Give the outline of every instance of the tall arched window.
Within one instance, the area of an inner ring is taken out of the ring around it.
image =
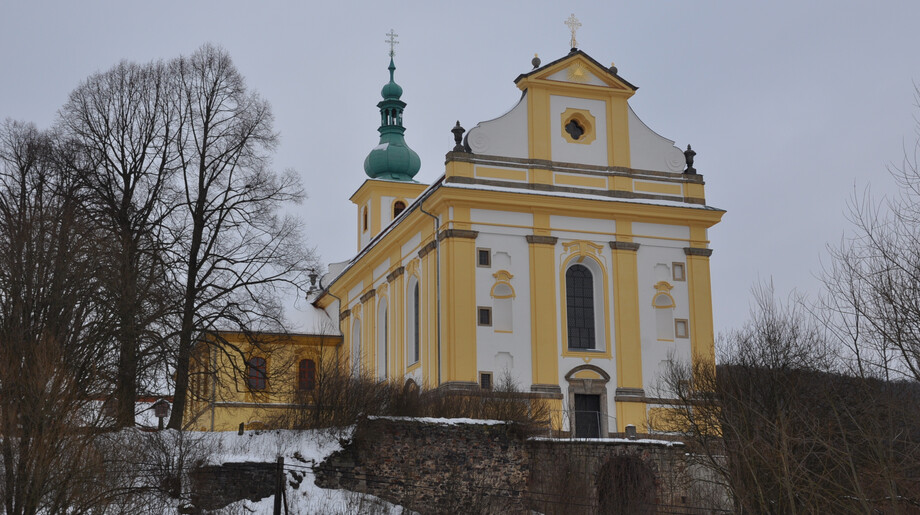
[[[361,319],[355,318],[351,336],[352,340],[351,355],[352,370],[357,374],[363,368],[362,361],[361,323]]]
[[[377,357],[376,362],[378,379],[387,379],[388,327],[388,312],[386,299],[385,298],[380,301],[378,308],[376,323],[377,327]]]
[[[409,329],[408,334],[409,339],[408,352],[409,352],[408,361],[410,365],[419,361],[420,357],[420,290],[418,280],[414,278],[410,280],[415,283],[410,286],[408,318]]]
[[[594,283],[591,271],[583,265],[575,264],[566,271],[566,296],[568,343],[569,349],[586,350],[592,350],[596,349],[595,336],[595,322]]]
[[[396,201],[393,205],[393,217],[394,219],[400,215],[406,208],[406,203],[402,201]]]
[[[299,362],[298,379],[298,390],[313,390],[315,386],[316,365],[314,361],[310,359],[304,359]]]
[[[368,229],[368,210],[366,206],[365,206],[362,211],[362,231],[367,231]]]

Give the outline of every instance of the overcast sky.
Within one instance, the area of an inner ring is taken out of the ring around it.
[[[274,166],[299,170],[311,198],[296,210],[306,219],[308,238],[326,262],[348,260],[355,252],[355,207],[347,200],[365,178],[362,161],[378,140],[380,87],[387,81],[388,48],[383,39],[392,27],[398,34],[396,79],[404,88],[406,140],[423,160],[417,179],[428,184],[443,173],[444,154],[454,145],[450,131],[457,119],[467,129],[504,113],[520,98],[513,78],[529,69],[534,52],[547,63],[568,53],[569,33],[563,22],[572,12],[582,21],[577,45],[601,63],[615,63],[621,76],[640,88],[630,103],[645,124],[683,148],[689,143],[697,151],[696,166],[705,179],[708,204],[727,210],[722,222],[711,231],[713,292],[716,332],[736,327],[747,318],[752,284],[772,280],[782,296],[794,289],[815,296],[826,245],[838,243],[848,225],[844,217],[848,198],[868,185],[879,194],[895,191],[886,168],[899,163],[917,136],[914,82],[920,81],[920,2],[911,0],[889,2],[803,1],[740,2],[736,1],[515,1],[271,2],[213,1],[105,2],[86,1],[4,2],[0,7],[0,118],[27,120],[48,128],[70,91],[90,73],[106,70],[122,59],[143,62],[188,54],[207,41],[227,48],[249,85],[272,103],[281,140]]]

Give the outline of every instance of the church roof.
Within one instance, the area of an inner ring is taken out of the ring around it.
[[[616,68],[612,68],[605,66],[580,49],[573,49],[570,53],[562,57],[544,65],[538,67],[526,73],[520,75],[514,80],[515,84],[528,77],[538,74],[547,69],[563,61],[570,59],[575,56],[581,56],[586,59],[599,68],[605,70],[608,75],[635,91],[639,88],[632,84],[620,76],[616,72]]]

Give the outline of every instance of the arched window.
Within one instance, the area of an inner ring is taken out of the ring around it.
[[[352,370],[357,374],[362,368],[362,363],[361,320],[356,318],[354,321],[353,328],[351,336],[352,340],[351,354],[352,364]]]
[[[408,347],[409,354],[408,359],[409,364],[413,364],[419,361],[420,357],[420,290],[418,281],[413,278],[414,285],[410,286],[410,294],[408,316],[409,330],[408,335],[410,339]]]
[[[247,365],[248,387],[252,390],[262,390],[266,388],[267,378],[267,366],[265,358],[257,357],[253,357],[248,360]]]
[[[315,386],[316,365],[314,361],[310,359],[304,359],[299,362],[298,379],[298,390],[313,390]]]
[[[363,232],[368,230],[368,210],[366,206],[365,206],[362,211],[362,220],[363,218],[362,228]]]
[[[402,201],[396,201],[393,205],[393,217],[394,219],[400,215],[406,208],[406,203]]]
[[[592,350],[596,349],[595,338],[595,320],[594,283],[591,271],[586,267],[580,264],[575,264],[566,271],[566,296],[568,348],[582,350]]]
[[[378,306],[377,319],[377,374],[379,379],[387,379],[388,331],[388,311],[385,297],[380,302]]]

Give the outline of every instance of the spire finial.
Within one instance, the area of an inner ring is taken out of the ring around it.
[[[576,32],[581,25],[582,25],[572,12],[569,18],[563,23],[568,26],[571,32],[570,48],[573,50],[577,49]]]
[[[390,48],[389,55],[392,59],[395,54],[395,45],[399,43],[395,38],[399,35],[391,28],[390,32],[386,34],[387,38],[385,42],[389,44]]]

